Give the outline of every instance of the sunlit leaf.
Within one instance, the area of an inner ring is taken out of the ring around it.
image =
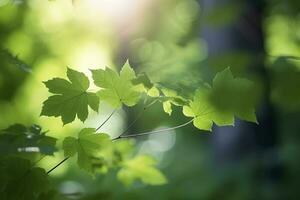
[[[135,78],[135,74],[133,70],[127,61],[121,70],[120,75],[112,69],[108,68],[104,70],[100,69],[92,70],[93,77],[95,85],[102,88],[98,93],[101,99],[105,101],[114,107],[117,108],[124,104],[128,106],[132,106],[136,104],[140,98],[140,94],[135,88],[131,81],[131,80]]]
[[[87,119],[88,115],[88,106],[90,106],[93,110],[98,111],[99,103],[99,99],[96,94],[87,91],[89,87],[89,80],[84,74],[68,68],[67,74],[69,81],[64,79],[58,78],[54,78],[44,83],[49,90],[48,91],[56,95],[51,96],[43,103],[43,107],[41,115],[59,117],[60,115],[64,124],[68,124],[75,120],[76,115],[83,122]]]
[[[214,122],[218,126],[234,125],[234,117],[236,116],[244,120],[252,122],[257,122],[255,112],[255,98],[253,98],[253,92],[251,92],[253,89],[251,82],[245,79],[238,78],[234,78],[229,69],[228,68],[223,71],[217,74],[213,81],[213,87],[208,86],[208,85],[197,90],[195,94],[193,99],[188,106],[183,106],[183,114],[189,117],[194,117],[194,126],[198,128],[203,130],[207,130],[211,131]]]
[[[168,88],[163,87],[161,90],[163,95],[160,99],[159,97],[160,100],[163,104],[163,109],[167,114],[171,115],[173,110],[172,107],[172,105],[178,106],[182,106],[187,104],[187,100],[183,97],[179,95],[176,91]]]
[[[99,156],[100,151],[108,147],[109,149],[109,145],[112,145],[109,137],[107,134],[101,133],[97,134],[95,129],[91,128],[85,128],[80,131],[78,135],[78,138],[70,137],[65,138],[63,142],[63,147],[65,156],[71,157],[77,154],[77,162],[79,167],[91,173],[95,172],[97,167],[99,167],[103,161]]]

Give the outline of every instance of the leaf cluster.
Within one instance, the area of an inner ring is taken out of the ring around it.
[[[92,128],[85,128],[80,131],[77,138],[73,137],[64,138],[63,145],[64,152],[66,157],[71,157],[77,155],[77,162],[79,167],[93,175],[96,173],[106,173],[110,168],[120,169],[118,173],[118,178],[127,185],[131,184],[136,180],[140,180],[144,183],[158,185],[166,183],[166,179],[162,173],[155,168],[156,162],[153,158],[145,155],[141,155],[133,156],[133,143],[129,141],[119,141],[113,142],[107,134],[103,133],[96,133],[96,130]]]
[[[33,161],[40,157],[51,156],[57,150],[56,146],[56,139],[47,135],[47,132],[43,131],[41,127],[37,125],[27,126],[20,124],[15,124],[0,131],[0,200],[13,200],[17,199],[24,200],[36,200],[40,199],[42,195],[51,189],[46,171],[39,167],[35,167],[35,163]]]
[[[153,100],[145,109],[156,102],[160,102],[165,113],[171,116],[174,106],[181,107],[183,115],[193,119],[172,129],[176,129],[188,125],[191,121],[197,129],[211,131],[214,124],[221,126],[234,125],[234,118],[237,117],[241,119],[257,123],[255,112],[255,106],[256,98],[251,95],[254,88],[251,82],[242,78],[235,78],[229,68],[216,74],[211,85],[207,84],[197,89],[191,98],[186,97],[178,91],[164,86],[158,83],[153,83],[145,73],[136,74],[128,61],[123,66],[119,73],[110,68],[91,70],[93,82],[97,89],[96,93],[89,90],[91,84],[88,77],[83,73],[67,68],[67,79],[59,78],[54,78],[43,83],[52,95],[43,103],[41,115],[52,117],[60,117],[64,125],[72,122],[77,118],[83,122],[89,117],[89,108],[97,112],[102,109],[99,108],[100,102],[105,102],[116,109],[126,106],[131,107],[137,104],[142,100],[146,101]],[[110,138],[109,134],[99,132],[96,128],[84,128],[78,132],[78,136],[71,136],[64,138],[62,147],[65,156],[64,160],[47,172],[30,161],[39,156],[51,156],[56,150],[56,139],[47,135],[40,126],[36,125],[28,127],[20,124],[16,124],[0,131],[0,189],[1,199],[34,199],[53,199],[57,198],[57,192],[49,186],[48,174],[71,157],[76,157],[79,168],[94,176],[98,173],[105,173],[109,170],[113,169],[117,171],[117,178],[127,186],[139,181],[146,184],[155,185],[165,184],[167,180],[163,173],[157,169],[157,161],[150,156],[135,154],[133,141],[124,139],[160,132],[158,131],[127,135],[121,134],[116,138]],[[110,116],[104,123],[109,120]]]
[[[68,68],[67,75],[70,81],[59,78],[55,78],[44,83],[50,92],[58,95],[51,96],[45,101],[41,115],[61,117],[64,124],[72,122],[75,118],[75,114],[83,123],[88,115],[88,105],[94,110],[98,111],[99,102],[102,101],[106,102],[115,108],[119,108],[123,105],[128,106],[133,106],[137,104],[141,98],[141,94],[146,94],[147,98],[153,98],[162,103],[163,109],[167,114],[172,115],[172,106],[179,106],[183,108],[183,114],[189,117],[193,117],[195,127],[204,130],[211,130],[214,123],[220,126],[230,125],[234,125],[234,117],[253,122],[257,122],[255,114],[256,97],[252,96],[254,89],[253,85],[249,80],[241,78],[234,78],[229,68],[226,69],[216,75],[211,86],[207,84],[197,89],[192,99],[186,98],[177,91],[152,82],[145,72],[137,75],[127,60],[119,73],[110,68],[91,70],[94,83],[100,90],[96,93],[87,92],[89,85],[89,79],[82,73],[69,69]]]

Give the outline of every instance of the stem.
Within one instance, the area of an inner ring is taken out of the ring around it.
[[[144,107],[142,111],[140,112],[136,118],[122,134],[117,138],[113,139],[112,140],[112,141],[118,139],[123,138],[123,135],[121,138],[121,135],[122,135],[128,131],[141,116],[144,111],[158,101],[158,99],[156,99]],[[65,157],[64,159],[55,166],[48,171],[47,170],[47,174],[51,173],[54,170],[70,158],[71,157]],[[117,110],[118,109],[114,109],[113,111],[108,117],[96,130],[97,131],[110,119]]]
[[[114,109],[110,115],[108,117],[100,126],[96,128],[96,131],[98,131],[102,126],[106,124],[106,123],[113,115],[117,110],[118,109]]]
[[[112,139],[112,141],[120,139],[131,138],[133,138],[146,135],[154,134],[163,132],[168,131],[174,130],[180,128],[184,127],[193,122],[194,119],[191,120],[183,124],[175,126],[175,127],[168,128],[154,131],[140,133],[134,134],[125,135],[121,135],[116,138]]]
[[[64,159],[55,166],[48,171],[47,172],[48,175],[50,173],[62,164],[70,158],[71,157],[65,157]]]
[[[142,110],[138,113],[136,117],[130,124],[126,129],[127,130],[125,130],[120,134],[122,135],[128,132],[128,131],[141,117],[146,110],[158,101],[158,99],[153,100],[150,104],[149,102],[149,104],[144,106]]]
[[[133,138],[146,135],[154,134],[162,132],[169,131],[184,127],[188,125],[194,121],[194,119],[193,119],[189,121],[180,125],[179,125],[169,128],[153,131],[140,133],[136,134],[131,134],[122,136],[122,134],[116,138],[112,139],[112,141],[118,140],[120,139]],[[51,173],[54,170],[70,158],[71,157],[65,157],[64,159],[55,166],[48,171],[47,174]]]

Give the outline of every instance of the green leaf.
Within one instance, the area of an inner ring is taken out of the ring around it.
[[[78,138],[70,137],[66,137],[63,142],[63,147],[65,156],[71,157],[77,154],[77,162],[79,167],[85,170],[90,173],[95,173],[99,165],[102,165],[103,160],[99,156],[102,150],[112,145],[112,143],[108,135],[103,133],[99,133],[97,134],[95,129],[91,128],[86,128],[79,131]]]
[[[253,98],[253,88],[251,82],[245,79],[238,78],[234,78],[229,69],[228,68],[223,71],[217,74],[213,81],[213,87],[206,85],[196,91],[193,101],[190,102],[188,106],[183,106],[183,114],[188,117],[193,117],[194,119],[193,123],[195,127],[199,128],[199,129],[211,131],[214,122],[218,126],[234,125],[234,117],[236,116],[244,120],[253,122],[257,122],[254,109],[255,103],[255,98]]]
[[[183,97],[179,95],[176,91],[168,88],[162,87],[161,90],[163,95],[160,99],[160,100],[163,104],[163,109],[167,114],[171,115],[172,113],[172,105],[178,106],[182,106],[187,104],[187,100]]]
[[[96,70],[92,70],[92,73],[95,85],[102,88],[98,93],[101,99],[102,99],[116,108],[120,107],[123,104],[130,106],[136,105],[140,97],[140,94],[135,88],[131,81],[131,80],[135,78],[135,74],[132,68],[130,67],[127,61],[121,70],[120,75],[112,69],[108,68],[104,70],[100,69]]]
[[[139,74],[136,78],[132,80],[132,82],[135,86],[137,91],[141,92],[141,93],[145,92],[147,95],[147,96],[155,98],[156,97],[160,97],[160,90],[153,84],[149,78],[146,73],[141,73],[143,74]]]
[[[13,154],[32,153],[39,153],[47,155],[52,155],[56,151],[56,147],[55,147],[57,139],[52,137],[46,136],[46,132],[42,132],[41,127],[37,125],[33,125],[29,127],[19,124],[14,124],[8,128],[0,131],[0,154],[5,155]]]
[[[242,78],[234,78],[229,68],[228,68],[217,74],[213,81],[213,89],[211,94],[210,99],[215,106],[218,110],[223,112],[223,114],[230,113],[244,120],[257,123],[255,112],[255,106],[257,102],[258,98],[258,93],[256,90],[256,88],[252,82],[246,79]]]
[[[134,71],[131,67],[129,63],[129,60],[127,60],[125,64],[123,66],[120,72],[120,76],[123,77],[123,78],[131,81],[132,80],[135,78],[136,78],[135,72]]]
[[[97,95],[86,90],[89,88],[89,81],[87,77],[82,73],[68,68],[67,72],[67,76],[69,81],[64,79],[58,78],[54,78],[44,83],[49,90],[49,92],[55,94],[55,95],[49,97],[43,104],[41,115],[48,116],[61,117],[63,124],[68,124],[75,120],[76,115],[83,122],[87,119],[88,115],[88,105],[92,109],[97,112],[99,107],[99,99]]]
[[[132,80],[132,83],[135,85],[142,85],[144,88],[144,90],[148,90],[152,88],[154,85],[151,81],[147,75],[148,74],[143,73],[141,74],[139,74],[136,78]]]
[[[211,131],[212,126],[216,111],[212,105],[209,100],[209,96],[210,88],[206,87],[208,88],[203,88],[196,91],[193,101],[192,100],[188,106],[183,106],[183,114],[188,117],[193,117],[194,119],[193,123],[195,127],[196,127],[202,130],[207,130]],[[231,124],[232,120],[231,118],[227,119],[228,120],[228,124]]]
[[[123,168],[119,171],[117,175],[120,181],[121,181],[126,185],[130,185],[136,180],[141,180],[143,183],[153,185],[161,185],[167,183],[167,179],[165,177],[159,170],[154,167],[156,165],[156,161],[152,158],[148,156],[142,155],[143,156],[138,156],[130,160],[125,161],[123,165]]]
[[[0,190],[1,190],[0,195],[0,199],[15,200],[15,199],[22,200],[33,200],[37,199],[40,194],[49,190],[49,183],[47,175],[44,169],[36,167],[32,167],[32,164],[27,160],[22,158],[14,157],[0,157],[0,175],[1,179]]]
[[[159,97],[160,96],[160,92],[159,89],[154,86],[152,88],[148,90],[147,95],[151,97]]]
[[[170,101],[167,101],[163,102],[163,109],[167,114],[171,115],[172,111],[172,105]]]

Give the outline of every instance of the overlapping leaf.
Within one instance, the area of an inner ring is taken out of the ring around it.
[[[22,158],[14,157],[0,157],[0,175],[1,179],[0,188],[0,199],[7,200],[37,200],[40,194],[49,190],[49,182],[45,170],[37,167],[33,167],[31,163],[27,160]]]
[[[137,90],[139,90],[141,92],[145,92],[148,96],[153,97],[158,97],[160,96],[160,92],[158,88],[154,85],[149,78],[146,73],[140,73],[136,78],[132,80],[132,82],[136,87],[137,85]]]
[[[56,138],[50,137],[46,135],[46,132],[42,132],[41,126],[36,125],[30,126],[28,129],[26,126],[19,124],[15,124],[6,129],[0,131],[0,155],[7,155],[23,153],[39,153],[47,155],[52,155],[56,150],[55,146],[56,142]]]
[[[132,106],[136,104],[140,98],[140,94],[132,83],[131,81],[136,77],[135,73],[130,66],[128,61],[127,61],[119,74],[113,70],[109,68],[103,69],[92,70],[93,77],[95,85],[102,88],[98,93],[101,99],[105,101],[114,107],[117,108],[124,104],[128,106]]]
[[[223,71],[217,74],[213,81],[213,87],[207,86],[203,87],[196,91],[193,101],[190,102],[189,106],[184,106],[183,111],[184,115],[195,118],[193,122],[196,127],[203,130],[211,130],[213,123],[215,123],[220,126],[233,125],[235,116],[247,121],[253,122],[257,122],[255,112],[255,107],[256,99],[254,95],[254,88],[251,82],[245,79],[238,78],[234,78],[229,69],[229,67]]]
[[[68,68],[67,74],[69,81],[61,78],[55,78],[45,82],[45,86],[50,90],[48,91],[56,95],[51,96],[43,103],[43,107],[41,115],[58,117],[59,115],[65,125],[75,120],[76,115],[83,122],[87,119],[88,115],[88,106],[94,110],[98,112],[99,103],[99,99],[97,95],[93,93],[87,91],[89,87],[89,80],[84,74]]]
[[[96,134],[96,130],[92,128],[86,128],[79,131],[78,138],[70,137],[65,138],[63,142],[63,147],[65,156],[71,157],[77,154],[77,162],[79,167],[91,173],[97,172],[97,168],[100,169],[103,164],[103,160],[100,155],[101,150],[108,148],[112,145],[112,143],[108,135],[103,133],[99,134]]]
[[[187,100],[183,97],[181,96],[174,90],[166,88],[161,88],[163,95],[160,99],[163,104],[163,108],[166,113],[170,115],[172,114],[172,107],[173,105],[178,106],[182,106],[187,104]]]

